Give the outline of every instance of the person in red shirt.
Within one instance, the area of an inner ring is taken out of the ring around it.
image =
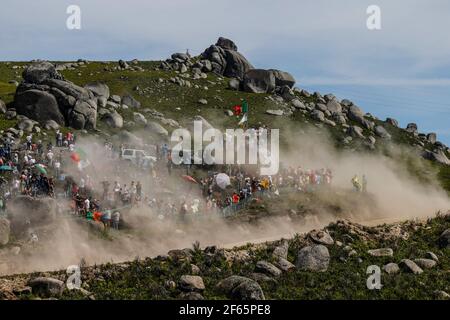
[[[238,194],[237,193],[233,193],[232,200],[233,203],[236,204],[239,202],[240,198]]]
[[[98,211],[95,211],[93,215],[93,220],[99,222],[100,222],[102,217],[102,213]]]
[[[72,142],[73,137],[71,132],[67,132],[66,137],[66,139],[70,145],[71,141]]]

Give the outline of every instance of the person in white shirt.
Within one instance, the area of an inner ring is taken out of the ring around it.
[[[84,208],[86,211],[87,212],[89,211],[90,207],[90,202],[89,198],[85,198],[87,199],[84,201]]]
[[[56,172],[56,176],[58,180],[60,176],[60,172],[61,162],[60,164],[59,160],[56,160],[54,163],[54,167]]]
[[[13,185],[12,192],[14,196],[18,194],[19,192],[20,184],[20,180],[16,179],[13,180]]]
[[[48,165],[51,166],[53,165],[53,157],[54,155],[52,151],[50,149],[47,154]]]

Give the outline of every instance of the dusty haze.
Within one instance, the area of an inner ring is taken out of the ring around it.
[[[78,264],[82,258],[89,264],[108,262],[116,262],[167,253],[171,249],[190,247],[194,241],[199,241],[202,246],[211,245],[228,246],[242,242],[262,241],[266,239],[287,237],[313,229],[325,226],[336,218],[332,212],[322,211],[306,220],[292,220],[287,214],[261,219],[255,224],[236,221],[229,221],[216,217],[200,217],[194,222],[187,225],[180,225],[168,220],[160,220],[157,213],[146,207],[134,209],[127,217],[127,222],[133,227],[129,230],[113,233],[110,239],[103,238],[97,233],[88,230],[87,224],[78,219],[66,216],[60,217],[52,225],[34,229],[41,239],[35,246],[25,245],[18,255],[11,254],[6,248],[0,256],[0,274],[6,274],[61,269],[65,269],[72,264]],[[316,135],[313,130],[302,134],[294,130],[286,136],[292,137],[288,140],[289,149],[294,152],[280,152],[281,162],[310,169],[330,168],[333,172],[333,185],[336,189],[332,189],[328,198],[344,203],[356,194],[338,192],[342,190],[352,190],[351,179],[355,174],[365,174],[368,180],[368,191],[377,205],[365,204],[363,200],[344,217],[367,224],[396,221],[408,218],[421,218],[434,215],[438,210],[447,211],[450,207],[450,201],[445,191],[435,184],[423,185],[415,178],[410,176],[402,166],[391,159],[380,155],[366,155],[350,152],[336,152],[325,135]],[[78,144],[88,153],[91,166],[85,170],[96,182],[95,187],[101,192],[101,181],[108,177],[109,181],[119,180],[129,185],[132,180],[140,180],[143,185],[143,192],[153,198],[162,188],[170,190],[175,194],[187,194],[204,201],[199,193],[186,182],[177,177],[171,177],[167,186],[151,185],[147,177],[131,167],[116,171],[106,157],[101,143],[97,142],[92,138],[86,139],[80,138]],[[76,174],[77,170],[74,166],[69,173]]]

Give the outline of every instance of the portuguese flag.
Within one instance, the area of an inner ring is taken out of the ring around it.
[[[247,114],[249,110],[248,103],[248,102],[244,99],[242,103],[242,111],[245,115],[246,112]]]
[[[242,106],[240,105],[236,105],[233,107],[233,111],[234,115],[239,116],[242,112]]]

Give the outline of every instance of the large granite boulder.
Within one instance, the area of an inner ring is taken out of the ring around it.
[[[29,118],[37,121],[44,124],[47,120],[53,120],[60,125],[65,125],[65,119],[59,108],[58,103],[54,96],[46,91],[42,91],[33,89],[21,92],[18,92],[15,97],[15,102],[16,110],[19,114],[24,115]]]
[[[114,128],[122,128],[124,123],[123,121],[123,117],[116,111],[112,111],[114,112],[106,112],[101,118],[101,120],[105,122],[109,127]]]
[[[69,125],[76,129],[91,129],[96,127],[97,99],[98,95],[109,95],[109,90],[106,85],[96,84],[92,84],[84,88],[64,79],[55,69],[55,68],[50,62],[36,62],[29,66],[23,73],[24,80],[17,88],[14,101],[14,106],[18,114],[24,115],[33,120],[37,121],[43,125],[51,119],[60,125]]]
[[[77,101],[73,109],[69,112],[68,125],[76,129],[95,129],[96,125],[97,115],[97,106],[94,100],[77,100]]]
[[[348,107],[347,115],[349,119],[354,121],[361,125],[367,129],[372,129],[373,126],[371,122],[366,119],[365,119],[363,111],[357,106],[356,105],[352,105]]]
[[[253,67],[243,55],[236,51],[225,51],[226,53],[225,57],[226,63],[225,69],[223,75],[227,77],[238,78],[242,78],[248,70],[252,69]]]
[[[55,67],[52,63],[45,61],[39,61],[33,63],[24,70],[22,74],[23,79],[28,83],[32,83],[39,84],[48,79],[63,79],[62,75],[57,72]]]
[[[210,61],[210,67],[207,69],[217,74],[229,77],[244,81],[244,90],[250,92],[261,93],[272,92],[277,87],[287,86],[291,88],[295,85],[295,80],[293,76],[287,72],[275,69],[251,71],[255,70],[251,63],[239,52],[235,43],[231,40],[226,38],[220,37],[217,42],[206,49],[201,55],[203,60],[202,64],[203,66],[205,61]],[[240,86],[236,85],[233,87],[237,88]]]
[[[237,51],[238,49],[238,48],[235,43],[231,40],[220,36],[215,45],[227,50],[233,51]]]
[[[91,91],[97,97],[103,97],[107,99],[109,99],[110,95],[110,90],[109,88],[105,83],[101,82],[91,82],[83,87]]]
[[[269,69],[273,74],[275,78],[275,83],[277,87],[280,86],[280,87],[286,85],[292,88],[296,82],[293,76],[289,73],[284,71],[273,69]]]
[[[243,82],[243,87],[244,91],[248,92],[257,93],[270,93],[274,91],[276,85],[275,78],[273,72],[267,70],[261,69],[252,69],[247,71],[244,77]]]
[[[391,138],[391,136],[383,126],[379,125],[378,125],[374,128],[375,134],[384,139],[390,140]]]
[[[436,150],[434,151],[426,150],[422,153],[422,157],[428,160],[434,161],[444,165],[449,165],[450,167],[450,160],[442,150]]]
[[[232,40],[220,37],[215,45],[212,45],[202,53],[202,58],[211,61],[211,70],[216,73],[224,76],[242,79],[247,71],[254,68],[253,67],[250,62],[241,54],[237,51],[237,47]]]

